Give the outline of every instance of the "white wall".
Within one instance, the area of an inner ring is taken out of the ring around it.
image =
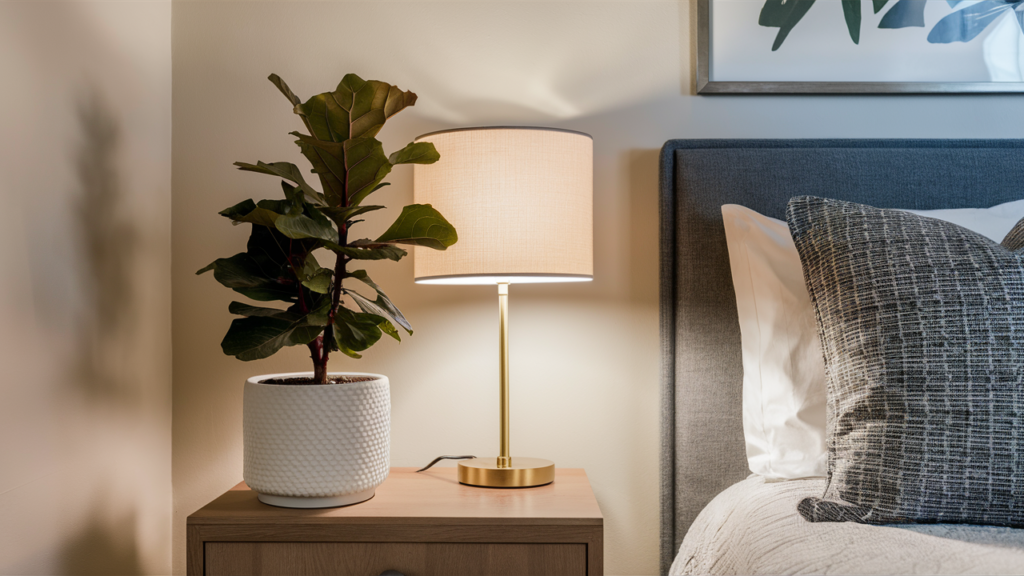
[[[331,89],[347,71],[393,83],[420,94],[418,105],[393,118],[380,136],[389,152],[426,131],[470,125],[517,124],[563,127],[591,133],[595,141],[595,280],[592,284],[513,286],[511,298],[513,453],[551,458],[560,466],[586,468],[606,519],[606,570],[611,574],[652,574],[658,570],[658,492],[657,149],[669,138],[798,137],[1021,137],[1024,133],[1020,96],[908,97],[692,97],[693,5],[686,1],[378,2],[174,2],[173,260],[175,572],[184,572],[184,517],[241,479],[241,395],[243,379],[254,374],[308,369],[306,349],[289,349],[265,361],[247,364],[222,355],[218,344],[231,318],[225,309],[233,294],[194,270],[243,249],[246,230],[232,227],[215,212],[243,199],[277,194],[276,184],[267,177],[234,171],[232,161],[288,160],[305,165],[286,133],[302,126],[265,76],[276,71],[303,97]],[[442,453],[494,454],[497,441],[496,322],[494,289],[413,285],[410,262],[370,264],[371,274],[401,306],[418,331],[402,343],[382,342],[358,361],[335,357],[330,369],[383,372],[391,378],[393,401],[392,464],[417,466]],[[411,201],[410,173],[398,168],[381,199],[396,207]],[[395,211],[369,219],[369,231],[384,229]]]
[[[171,567],[170,188],[171,2],[2,2],[0,6],[0,132],[3,136],[0,170],[4,220],[0,228],[0,364],[0,570],[1,574],[167,574]]]

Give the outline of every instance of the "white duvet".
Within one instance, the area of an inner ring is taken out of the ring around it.
[[[753,475],[722,492],[703,509],[688,532],[670,570],[671,574],[1024,574],[1024,529],[942,524],[873,526],[853,523],[809,523],[797,513],[797,503],[806,496],[819,496],[823,493],[825,480],[821,478],[765,483],[762,477]]]

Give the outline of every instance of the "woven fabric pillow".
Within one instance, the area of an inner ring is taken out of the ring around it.
[[[1018,251],[1024,248],[1024,219],[1023,219],[1017,223],[1004,238],[1001,243],[1002,246],[1010,250]]]
[[[827,451],[825,446],[826,420],[826,394],[825,371],[813,306],[805,284],[800,258],[786,222],[771,218],[739,205],[723,205],[721,209],[727,243],[741,336],[743,373],[743,428],[749,467],[752,472],[772,481],[827,475]],[[1024,199],[986,208],[966,208],[909,212],[958,224],[999,242],[1024,216]]]
[[[823,498],[804,499],[797,508],[809,521],[853,521],[865,523],[944,522],[1024,527],[1024,256],[957,225],[898,211],[812,197],[795,197],[789,202],[787,216],[816,315],[826,365],[828,481]]]

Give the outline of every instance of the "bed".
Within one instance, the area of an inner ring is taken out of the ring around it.
[[[745,452],[741,412],[742,372],[739,329],[720,206],[737,203],[774,218],[785,219],[786,202],[793,196],[814,195],[885,207],[924,210],[989,206],[1021,198],[1024,180],[1024,140],[671,140],[662,148],[660,170],[662,417],[661,434],[661,570],[666,574],[676,559],[676,573],[751,573],[1024,572],[1024,530],[944,525],[883,527],[840,523],[800,526],[793,501],[821,490],[822,480],[765,483],[750,477]],[[874,545],[875,564],[843,559],[844,550]],[[680,554],[684,538],[691,529],[694,533]],[[742,547],[763,551],[757,554],[738,552]]]

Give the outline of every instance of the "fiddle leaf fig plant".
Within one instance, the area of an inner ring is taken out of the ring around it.
[[[334,350],[356,359],[385,334],[400,341],[399,327],[411,336],[413,327],[366,270],[350,268],[365,260],[399,260],[408,254],[400,245],[415,245],[443,251],[457,241],[456,229],[430,204],[405,206],[396,221],[378,239],[360,238],[351,231],[364,213],[384,209],[385,205],[363,203],[373,194],[389,184],[382,180],[399,164],[431,164],[441,159],[432,142],[412,143],[388,156],[376,136],[388,119],[416,102],[417,95],[380,81],[365,81],[352,73],[345,76],[334,91],[316,95],[303,103],[275,73],[268,78],[286,96],[309,133],[291,132],[321,183],[322,193],[307,183],[300,168],[288,162],[234,163],[239,169],[280,178],[284,199],[246,200],[219,212],[236,224],[252,225],[245,252],[216,260],[196,273],[211,271],[219,283],[256,302],[284,302],[285,308],[267,307],[232,301],[228,310],[236,316],[221,344],[224,352],[246,362],[268,357],[285,346],[308,345],[314,365],[314,383],[327,384],[327,361]],[[334,256],[334,267],[322,267],[313,252],[324,251]]]

